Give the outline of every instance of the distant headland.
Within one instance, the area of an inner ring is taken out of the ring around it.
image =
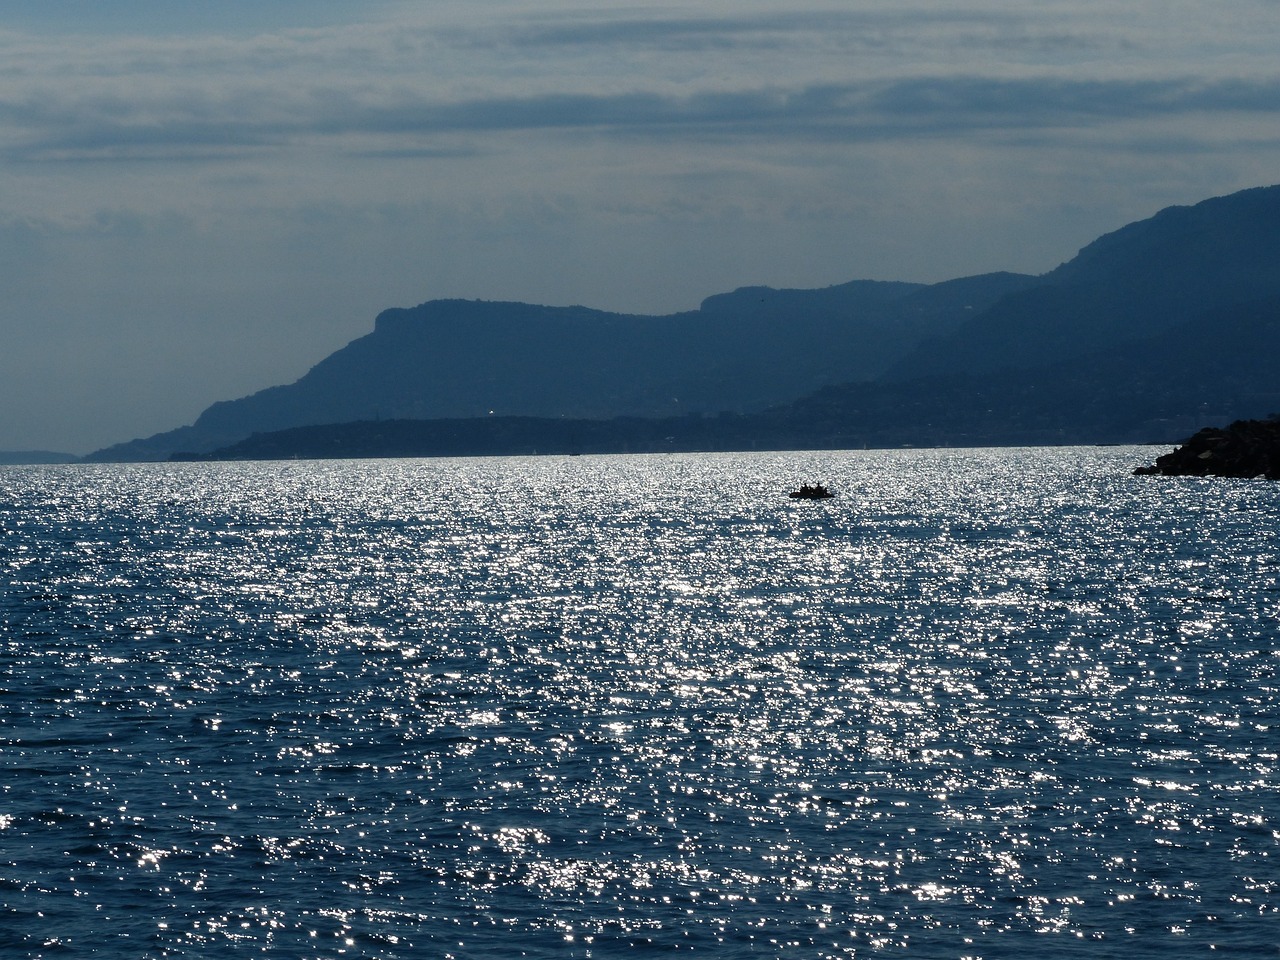
[[[191,425],[98,450],[90,461],[313,456],[427,456],[469,450],[497,453],[671,449],[699,450],[1096,443],[1175,443],[1207,425],[1257,417],[1280,406],[1280,185],[1173,207],[1101,237],[1041,277],[1001,272],[931,284],[859,280],[815,291],[748,287],[706,299],[697,310],[666,316],[632,316],[584,308],[443,299],[379,314],[372,331],[322,360],[298,381],[211,406]]]

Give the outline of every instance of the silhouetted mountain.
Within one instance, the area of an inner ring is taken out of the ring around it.
[[[1177,442],[1208,422],[1225,422],[1280,408],[1280,382],[1274,373],[1280,353],[1280,297],[1240,307],[1206,312],[1168,332],[1115,349],[994,378],[979,374],[949,374],[915,380],[835,386],[759,414],[647,419],[576,420],[521,418],[346,423],[263,433],[204,456],[210,459],[249,459],[605,453],[798,448],[825,449],[892,446]]]
[[[204,454],[259,432],[365,420],[365,427],[315,433],[329,449],[378,449],[368,422],[449,419],[449,427],[396,427],[381,448],[427,452],[477,445],[489,453],[568,445],[567,432],[548,421],[569,420],[586,449],[706,449],[883,445],[1153,441],[1171,442],[1208,423],[1260,416],[1280,408],[1276,371],[1280,348],[1280,187],[1269,186],[1166,211],[1088,244],[1075,258],[1040,278],[1000,273],[930,285],[862,281],[811,291],[747,288],[707,299],[698,310],[661,318],[506,303],[439,301],[379,315],[374,331],[324,360],[297,382],[208,408],[193,426],[103,451],[95,459],[162,458],[179,449]],[[285,452],[279,438],[254,442]]]
[[[192,426],[99,451],[90,460],[163,459],[176,450],[204,452],[259,432],[316,424],[363,420],[452,418],[505,415],[582,418],[680,415],[689,412],[756,412],[828,384],[876,378],[925,338],[947,332],[1009,292],[1036,282],[1032,277],[996,274],[933,285],[858,281],[822,290],[743,289],[707,299],[697,311],[661,317],[628,316],[576,307],[558,308],[516,303],[446,300],[381,313],[372,332],[329,356],[294,384],[270,388],[242,399],[212,404]]]
[[[907,380],[931,374],[963,372],[982,373],[1027,368],[1109,349],[1158,335],[1210,309],[1218,311],[1280,294],[1280,186],[1247,190],[1187,207],[1175,207],[1106,235],[1083,248],[1075,258],[1044,276],[1041,283],[1009,295],[986,311],[974,315],[949,334],[926,342],[898,363],[886,379]]]
[[[774,434],[796,436],[798,445],[820,447],[1151,442],[1176,442],[1207,423],[1223,422],[1280,409],[1280,379],[1275,375],[1280,353],[1280,296],[1259,302],[1204,312],[1160,335],[1030,368],[993,374],[952,372],[915,379],[834,386],[764,414]]]

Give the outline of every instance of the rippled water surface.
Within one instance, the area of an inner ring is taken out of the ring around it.
[[[26,468],[0,471],[0,957],[604,957],[680,953],[712,957],[1012,957],[1038,952],[1096,957],[1276,956],[1280,935],[1280,680],[1280,485],[1129,476],[1152,451],[1115,448]],[[787,488],[819,479],[840,493],[830,502],[790,502]]]

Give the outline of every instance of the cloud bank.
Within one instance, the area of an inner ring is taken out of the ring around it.
[[[928,281],[996,269],[1047,271],[1097,235],[1157,209],[1276,180],[1280,100],[1276,5],[1244,0],[1227,16],[1200,3],[982,2],[964,5],[815,2],[780,14],[774,4],[701,1],[678,7],[643,2],[612,10],[548,2],[239,4],[183,14],[186,5],[120,0],[106,17],[99,5],[18,3],[0,18],[0,245],[10,296],[0,311],[0,402],[16,413],[0,433],[0,447],[61,446],[79,451],[188,422],[206,403],[294,378],[332,349],[365,332],[378,310],[445,295],[574,303],[635,312],[673,312],[735,285],[818,286],[863,277]]]

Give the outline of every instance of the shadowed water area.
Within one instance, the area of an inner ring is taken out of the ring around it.
[[[616,957],[679,953],[711,957],[1024,956],[1033,951],[1094,957],[1275,956],[1280,933],[1280,678],[1280,487],[1270,483],[1130,477],[1146,449],[1061,449],[0,468],[0,955],[7,957]],[[786,491],[819,480],[838,494],[828,502],[793,502]]]

